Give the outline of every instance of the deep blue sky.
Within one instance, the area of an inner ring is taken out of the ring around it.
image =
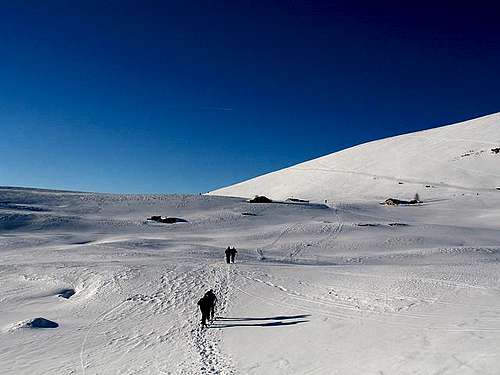
[[[454,2],[393,1],[346,2],[202,1],[0,1],[0,185],[7,185],[114,192],[203,192],[374,139],[442,125],[500,111],[500,20],[498,7],[475,1],[466,6]]]

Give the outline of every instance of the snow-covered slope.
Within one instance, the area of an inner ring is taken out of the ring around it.
[[[249,196],[261,193],[280,200],[291,196],[316,200],[329,199],[328,204],[280,202],[252,204],[240,198],[206,195],[121,195],[0,187],[0,374],[27,375],[64,374],[277,375],[314,374],[463,375],[500,373],[500,195],[500,155],[490,150],[500,146],[500,114],[496,114],[468,122],[365,144],[214,192],[218,194]],[[211,287],[218,296],[217,319],[207,328],[201,328],[197,300]],[[426,203],[420,205],[391,207],[378,204],[374,198],[411,195],[418,191]],[[152,215],[173,216],[188,221],[170,225],[145,220]],[[224,250],[229,244],[239,250],[236,264],[224,263]],[[52,328],[36,328],[37,317],[52,322]],[[60,296],[70,290],[69,299]]]
[[[264,195],[274,199],[285,199],[289,197],[303,198],[316,201],[331,200],[349,200],[380,199],[392,196],[401,196],[410,198],[417,192],[425,198],[447,195],[450,189],[479,191],[492,190],[500,186],[500,153],[495,154],[491,149],[500,147],[500,112],[476,119],[428,130],[393,137],[363,144],[239,183],[234,185],[213,191],[209,194],[226,196],[249,197],[256,195]]]

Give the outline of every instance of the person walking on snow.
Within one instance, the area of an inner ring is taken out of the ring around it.
[[[226,263],[229,264],[230,262],[231,250],[232,249],[228,246],[226,250],[225,249]]]
[[[207,320],[209,319],[211,304],[209,298],[206,297],[206,294],[205,296],[201,298],[198,302],[200,309],[202,315],[201,322],[202,327],[205,327],[207,324]]]
[[[237,250],[233,247],[234,248],[230,249],[231,261],[231,263],[235,263],[235,257],[237,253]]]
[[[204,298],[207,298],[210,304],[210,313],[209,315],[210,321],[213,321],[215,317],[215,307],[218,299],[213,290],[214,289],[210,289],[210,290],[206,292]]]

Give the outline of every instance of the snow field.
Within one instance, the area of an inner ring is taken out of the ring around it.
[[[383,207],[376,202],[340,204],[332,207],[280,204],[252,205],[241,199],[204,196],[123,196],[43,192],[35,190],[2,189],[3,199],[20,205],[35,204],[43,208],[15,229],[4,229],[0,237],[1,266],[0,271],[0,358],[3,374],[376,374],[449,374],[498,373],[500,361],[496,348],[500,345],[500,234],[491,218],[497,216],[500,198],[493,193],[454,195],[416,207]],[[200,329],[197,301],[210,287],[219,295],[218,318],[210,328]],[[40,316],[57,322],[59,327],[51,330],[16,328],[17,323]],[[144,221],[148,215],[163,213],[188,219],[189,223],[159,225]],[[239,251],[236,265],[225,265],[222,253],[227,245],[236,246]],[[2,210],[3,217],[27,215],[25,207]],[[76,294],[67,300],[57,296],[60,290],[74,287]],[[73,224],[56,218],[75,216]],[[258,216],[244,216],[241,212],[254,212]],[[39,219],[50,215],[53,221]]]

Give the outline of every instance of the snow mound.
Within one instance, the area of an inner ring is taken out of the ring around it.
[[[403,198],[412,198],[417,191],[426,198],[430,196],[436,197],[451,191],[491,191],[500,186],[500,154],[494,151],[500,146],[500,112],[490,115],[452,125],[406,134],[366,143],[239,183],[210,192],[211,195],[243,197],[253,197],[257,195],[264,195],[274,200],[281,200],[291,196],[315,201],[332,200],[362,200],[385,199],[394,195]]]

